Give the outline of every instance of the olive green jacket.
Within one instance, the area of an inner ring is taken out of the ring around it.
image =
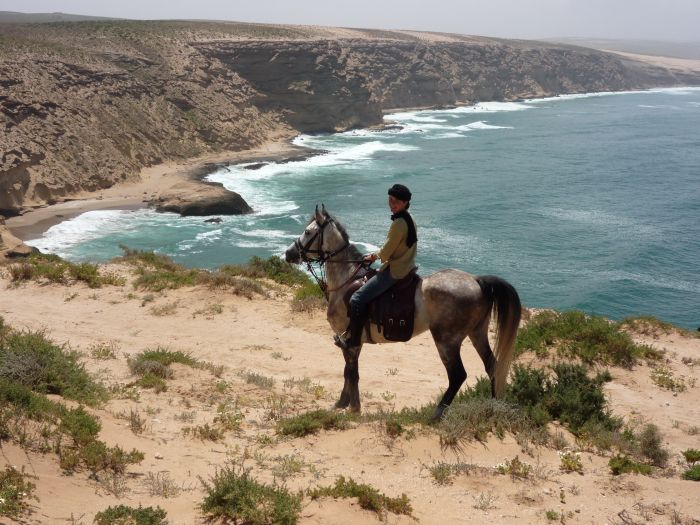
[[[376,254],[383,263],[379,271],[383,271],[388,267],[393,278],[400,279],[406,276],[415,266],[415,262],[417,250],[417,242],[408,248],[406,241],[408,233],[408,226],[405,219],[403,217],[393,220],[383,247]]]

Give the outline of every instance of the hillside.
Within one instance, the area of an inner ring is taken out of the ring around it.
[[[511,404],[470,397],[485,369],[468,339],[461,349],[470,387],[452,405],[457,416],[433,425],[422,419],[421,408],[435,403],[448,381],[431,336],[426,332],[407,343],[364,346],[360,361],[362,417],[329,411],[343,383],[343,357],[333,344],[324,311],[292,308],[293,289],[265,279],[232,278],[213,287],[186,281],[189,270],[122,263],[101,266],[98,271],[112,282],[96,288],[70,278],[60,278],[49,258],[29,262],[42,266],[45,276],[25,281],[19,265],[0,267],[0,385],[3,470],[12,465],[37,487],[13,498],[27,504],[17,522],[33,524],[92,523],[95,515],[117,506],[163,508],[171,525],[203,524],[217,515],[199,507],[214,490],[205,486],[223,468],[249,468],[252,480],[303,496],[296,517],[300,524],[396,523],[401,524],[666,523],[698,525],[698,482],[683,478],[690,466],[682,453],[700,449],[700,358],[700,338],[644,318],[624,326],[636,344],[634,362],[603,363],[602,351],[584,369],[604,382],[576,391],[574,376],[549,386],[575,389],[568,415],[548,423],[544,411],[525,411],[538,386],[511,375],[509,388],[525,389]],[[389,507],[356,497],[310,496],[311,489],[336,485],[340,475],[386,495],[394,504]],[[515,362],[551,374],[549,366],[580,361],[556,350],[557,341],[547,350],[525,351]],[[83,365],[97,386],[66,364],[60,376],[46,374],[66,361],[57,348]],[[41,400],[72,409],[57,423],[48,412],[41,416]],[[613,473],[610,462],[620,455],[645,473]],[[133,461],[118,455],[104,463],[99,457],[115,447],[144,454]],[[174,364],[138,366],[146,352],[175,359]],[[234,501],[251,488],[230,484],[228,512],[235,512]],[[595,345],[596,331],[586,332],[579,317],[578,341]],[[258,503],[258,523],[296,523],[262,518],[273,510]],[[35,389],[33,405],[26,402],[17,381]],[[525,348],[535,348],[531,332],[521,328],[519,336]],[[325,428],[311,428],[312,414],[326,414]],[[92,404],[101,384],[108,389],[107,399]],[[591,404],[599,408],[591,417],[584,412]],[[583,426],[571,416],[590,417]],[[626,341],[618,331],[612,340]],[[89,406],[79,413],[78,401]],[[524,312],[533,324],[534,312]],[[279,504],[290,510],[289,499]]]
[[[608,53],[568,45],[413,32],[206,22],[85,21],[35,24],[0,24],[0,122],[5,130],[0,138],[0,215],[14,216],[33,206],[60,201],[83,191],[93,192],[136,177],[144,166],[216,152],[241,151],[303,132],[323,132],[380,124],[383,111],[389,108],[465,104],[486,100],[504,100],[579,92],[632,89],[700,83],[700,70],[672,70]]]

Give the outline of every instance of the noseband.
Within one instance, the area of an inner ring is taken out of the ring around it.
[[[308,264],[313,261],[317,261],[321,266],[326,263],[329,259],[346,249],[351,244],[347,242],[340,248],[331,252],[327,252],[323,250],[323,237],[325,228],[335,220],[329,217],[321,226],[316,222],[318,228],[314,235],[303,245],[298,237],[295,241],[294,244],[298,251],[303,262]],[[310,248],[312,244],[318,237],[319,239],[317,249],[312,249]],[[312,259],[308,255],[317,255],[317,257]]]
[[[349,240],[339,249],[329,252],[323,250],[323,237],[325,228],[335,220],[329,218],[322,226],[317,223],[318,229],[316,232],[303,246],[298,237],[293,244],[299,252],[301,260],[306,264],[307,268],[317,282],[327,300],[330,292],[341,288],[354,279],[359,270],[366,264],[363,260],[355,260],[331,261],[330,259],[346,249],[350,246]],[[324,265],[328,262],[348,262],[357,263],[357,266],[348,280],[338,288],[330,290],[325,277]],[[316,261],[319,265],[320,276],[319,277],[311,264]],[[318,249],[310,249],[312,244],[318,237]],[[316,258],[309,258],[309,255],[316,255]]]

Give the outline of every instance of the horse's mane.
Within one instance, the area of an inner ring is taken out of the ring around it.
[[[360,251],[354,244],[350,243],[350,239],[348,234],[345,228],[342,223],[333,216],[326,212],[327,219],[332,219],[343,240],[348,243],[349,259],[353,260],[357,260],[362,259],[363,255]],[[312,216],[309,222],[309,224],[315,220],[315,216]]]

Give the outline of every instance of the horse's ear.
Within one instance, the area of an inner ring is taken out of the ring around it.
[[[318,224],[322,224],[324,221],[323,215],[319,212],[318,205],[316,205],[315,212],[315,219]]]
[[[326,216],[326,217],[328,216],[328,212],[326,211],[325,204],[322,203],[322,215]]]

